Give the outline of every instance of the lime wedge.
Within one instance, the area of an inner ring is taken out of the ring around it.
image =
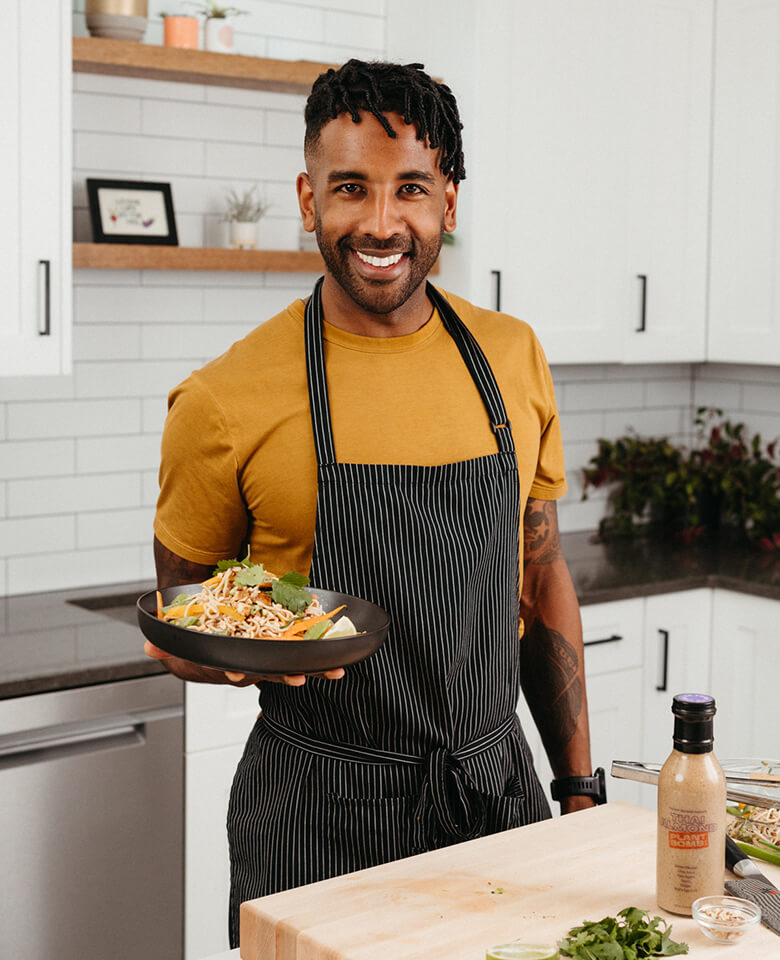
[[[486,951],[486,960],[556,960],[560,957],[555,946],[541,944],[531,944],[515,941],[491,947]]]
[[[351,619],[346,616],[342,616],[323,634],[324,638],[330,638],[354,636],[358,631]]]

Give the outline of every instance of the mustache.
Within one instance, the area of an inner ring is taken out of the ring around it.
[[[393,235],[384,239],[380,239],[368,234],[360,237],[350,236],[344,238],[339,244],[368,253],[381,253],[385,252],[396,253],[410,253],[414,247],[413,242],[401,235]]]

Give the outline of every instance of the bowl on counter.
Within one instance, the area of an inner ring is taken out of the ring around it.
[[[708,896],[697,899],[692,906],[692,915],[706,936],[715,942],[725,945],[737,943],[754,928],[759,924],[761,917],[761,908],[749,900],[727,896]]]

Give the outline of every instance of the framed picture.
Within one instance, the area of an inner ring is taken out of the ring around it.
[[[178,245],[178,241],[170,183],[160,183],[86,178],[94,242],[102,243]]]

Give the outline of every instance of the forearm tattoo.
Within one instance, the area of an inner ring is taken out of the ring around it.
[[[557,509],[555,501],[547,501],[529,498],[524,515],[524,568],[531,563],[542,565],[551,563],[560,556],[561,549],[557,518]]]
[[[584,701],[584,687],[579,675],[579,659],[576,649],[557,631],[547,626],[536,617],[521,641],[521,677],[524,694],[534,717],[539,725],[546,748],[553,747],[559,750],[571,740],[577,728]]]
[[[154,542],[154,553],[157,575],[158,588],[162,589],[176,585],[201,582],[211,576],[213,567],[189,561],[179,556],[168,549],[155,537]]]

